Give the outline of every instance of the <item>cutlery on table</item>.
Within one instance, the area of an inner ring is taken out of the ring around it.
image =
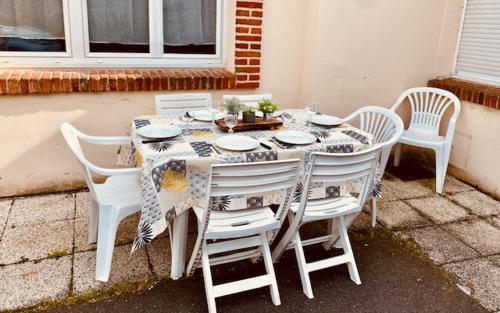
[[[223,154],[222,153],[219,149],[215,147],[216,146],[210,143],[207,144],[217,153],[219,154]]]
[[[272,150],[272,147],[262,142],[259,142],[261,146],[269,150]]]
[[[273,137],[269,139],[271,141],[277,146],[282,149],[286,149],[286,147],[280,143]]]
[[[149,140],[142,140],[142,142],[143,144],[156,143],[164,142],[175,143],[180,140],[176,139],[178,140],[166,139],[151,139]]]

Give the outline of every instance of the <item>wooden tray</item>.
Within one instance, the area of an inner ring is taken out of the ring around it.
[[[269,121],[264,121],[261,117],[256,117],[256,118],[254,123],[246,123],[239,119],[238,120],[238,124],[233,129],[234,132],[244,131],[261,130],[265,130],[274,129],[279,127],[283,125],[283,123],[280,119],[274,118]],[[228,131],[228,127],[225,124],[224,119],[215,122],[218,127],[223,131]]]

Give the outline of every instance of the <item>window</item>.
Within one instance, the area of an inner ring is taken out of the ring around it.
[[[37,66],[42,67],[170,67],[175,66],[184,67],[223,66],[222,46],[223,0],[0,0],[0,66],[9,67]]]
[[[462,24],[454,69],[454,76],[458,78],[498,85],[500,84],[500,0],[466,0]]]

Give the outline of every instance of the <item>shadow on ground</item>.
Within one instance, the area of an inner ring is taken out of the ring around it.
[[[353,236],[353,245],[363,285],[357,286],[350,280],[346,265],[315,272],[311,276],[315,299],[310,300],[302,293],[299,276],[293,252],[289,251],[276,266],[282,305],[274,308],[267,288],[224,297],[217,300],[218,312],[298,312],[468,312],[488,312],[454,285],[444,272],[426,260],[415,255],[398,241],[380,235],[374,236]],[[207,312],[203,278],[199,269],[194,277],[177,281],[167,280],[163,281],[150,290],[136,294],[126,294],[93,303],[83,303],[68,307],[59,306],[45,312],[125,312]],[[262,263],[255,264],[240,262],[234,266],[216,267],[214,273],[215,283],[257,274],[263,271]],[[319,247],[310,247],[305,253],[314,259],[330,254]]]

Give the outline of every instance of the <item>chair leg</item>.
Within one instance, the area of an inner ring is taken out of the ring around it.
[[[309,272],[307,270],[307,265],[303,248],[299,232],[297,230],[294,240],[294,247],[298,265],[304,294],[310,299],[314,298],[314,297],[309,276]]]
[[[361,282],[357,268],[352,250],[348,236],[347,229],[345,221],[344,216],[338,218],[338,223],[340,238],[344,252],[349,258],[351,260],[347,264],[351,280],[359,286]]]
[[[91,207],[91,211],[89,212],[88,233],[88,243],[94,243],[97,241],[98,231],[98,223],[99,207],[97,203],[93,200],[92,199]]]
[[[206,295],[209,313],[216,313],[216,307],[215,298],[213,294],[213,284],[212,280],[210,267],[209,256],[206,241],[204,240],[202,244],[202,264]]]
[[[377,209],[377,202],[376,197],[372,197],[371,202],[371,227],[375,227],[376,223]]]
[[[97,246],[96,267],[96,280],[107,282],[109,278],[111,268],[116,232],[118,227],[119,221],[116,215],[116,211],[108,207],[101,207],[99,211],[99,225]]]
[[[445,153],[442,148],[440,148],[435,150],[436,170],[436,193],[441,193],[443,192],[444,180],[445,179],[447,163],[445,165]]]
[[[260,235],[262,242],[263,258],[267,274],[271,277],[272,282],[270,286],[270,291],[272,300],[274,305],[277,306],[281,304],[279,292],[276,278],[274,270],[273,263],[269,246],[268,239],[266,233],[261,233]]]
[[[395,146],[394,157],[393,165],[397,167],[398,166],[400,165],[400,161],[402,145],[401,143],[397,143],[393,146]]]

